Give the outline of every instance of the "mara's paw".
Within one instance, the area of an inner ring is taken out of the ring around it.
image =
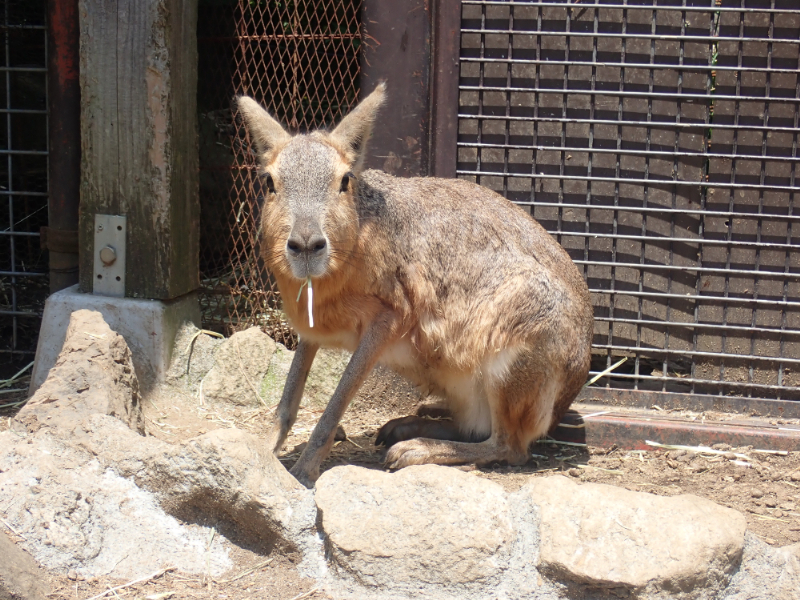
[[[309,489],[313,489],[316,481],[319,476],[319,471],[309,472],[305,469],[299,468],[297,463],[289,472],[304,486]]]
[[[422,418],[414,416],[409,416],[390,420],[381,427],[376,436],[375,443],[376,447],[381,445],[389,448],[400,442],[421,436],[421,427],[424,423]]]
[[[390,469],[400,469],[408,466],[415,465],[427,464],[436,462],[431,451],[431,441],[421,438],[417,438],[399,442],[393,445],[387,452],[384,461],[384,465]]]

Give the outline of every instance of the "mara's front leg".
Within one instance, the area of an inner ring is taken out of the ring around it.
[[[312,433],[306,447],[297,462],[290,471],[306,487],[312,487],[318,477],[321,463],[327,456],[333,443],[337,427],[349,403],[373,368],[384,347],[398,335],[396,331],[399,320],[391,311],[381,315],[372,322],[365,332],[324,412]]]
[[[272,426],[267,438],[268,449],[277,455],[284,443],[295,421],[309,371],[319,347],[301,339],[296,350],[286,381],[280,402],[277,406]]]

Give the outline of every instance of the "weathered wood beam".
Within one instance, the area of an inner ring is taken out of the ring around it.
[[[127,216],[126,297],[172,299],[199,287],[199,238],[198,153],[196,127],[197,49],[196,37],[197,0],[80,0],[80,53],[81,125],[80,290],[92,292],[94,251],[93,234],[95,213]]]

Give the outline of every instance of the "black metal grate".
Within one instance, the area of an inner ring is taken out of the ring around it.
[[[592,292],[596,320],[593,371],[597,372],[628,356],[627,363],[598,383],[610,388],[800,400],[800,217],[795,206],[800,125],[800,5],[794,0],[601,0],[596,2],[463,0],[462,4],[458,176],[491,187],[524,207],[554,235],[583,270]]]
[[[3,39],[0,54],[0,195],[4,205],[0,215],[0,375],[21,362],[30,362],[35,352],[42,309],[49,290],[47,267],[47,254],[40,249],[39,230],[48,220],[47,69],[47,48],[44,1],[0,0],[0,35]]]

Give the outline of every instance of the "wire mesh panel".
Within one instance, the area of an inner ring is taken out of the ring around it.
[[[49,289],[47,270],[47,255],[40,249],[39,228],[47,223],[48,207],[47,160],[47,55],[44,1],[0,1],[0,34],[3,40],[0,55],[0,197],[4,206],[0,213],[0,374],[15,368],[15,363],[31,361],[35,352],[41,315]]]
[[[292,344],[292,334],[279,311],[277,289],[258,258],[258,213],[262,194],[251,145],[230,101],[239,94],[252,96],[294,133],[331,125],[357,103],[360,37],[360,0],[329,0],[325,2],[246,0],[227,1],[201,0],[198,28],[200,70],[198,97],[201,143],[201,259],[204,320],[208,326],[229,331],[256,324],[282,342]]]
[[[800,92],[800,5],[794,0],[603,0],[587,2],[463,0],[457,176],[489,186],[524,207],[558,239],[585,273],[595,306],[595,373],[628,356],[627,362],[599,384],[614,388],[799,400],[800,392],[800,215],[796,210]]]

